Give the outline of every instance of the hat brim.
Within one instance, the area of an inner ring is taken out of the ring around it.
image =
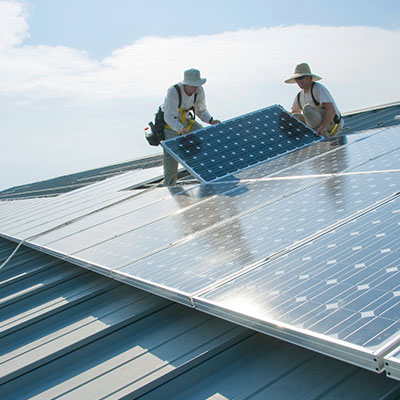
[[[199,87],[203,85],[206,81],[206,78],[201,78],[201,79],[190,81],[192,80],[185,80],[181,81],[182,84],[190,86]]]
[[[291,77],[285,80],[284,82],[290,84],[296,83],[296,78],[299,78],[303,76],[311,76],[314,82],[323,79],[319,76],[311,73],[298,74],[300,73],[296,74],[295,74]]]

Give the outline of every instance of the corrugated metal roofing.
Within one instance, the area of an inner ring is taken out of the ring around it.
[[[392,126],[400,124],[400,102],[369,108],[342,114],[345,122],[343,132],[345,134],[349,134],[364,130]]]
[[[145,399],[250,399],[331,398],[366,399],[393,398],[400,393],[400,382],[352,366],[218,319],[139,290],[30,249],[22,247],[0,273],[1,314],[0,333],[1,364],[0,395],[2,399],[106,399],[136,398],[141,396]],[[0,253],[2,262],[16,245],[1,238]]]

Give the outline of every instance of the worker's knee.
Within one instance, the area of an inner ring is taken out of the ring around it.
[[[307,125],[314,129],[317,129],[321,124],[325,116],[326,112],[325,110],[312,104],[306,104],[303,108],[303,113],[305,121]]]

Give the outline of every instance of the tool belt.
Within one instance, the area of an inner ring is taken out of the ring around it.
[[[335,124],[339,124],[342,119],[342,117],[340,114],[339,117],[336,113],[333,120],[335,123]]]

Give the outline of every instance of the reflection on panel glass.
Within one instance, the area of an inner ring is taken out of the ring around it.
[[[185,189],[177,187],[172,188],[160,187],[155,190],[149,189],[140,193],[140,196],[135,196],[131,193],[129,198],[121,202],[114,204],[109,207],[101,209],[96,212],[74,222],[49,233],[42,235],[35,239],[35,243],[42,245],[47,245],[56,241],[64,238],[71,243],[76,242],[78,246],[82,246],[86,243],[78,243],[82,240],[78,236],[74,237],[72,236],[84,231],[92,229],[95,231],[104,225],[104,230],[108,232],[108,236],[104,237],[100,241],[113,236],[121,232],[127,231],[141,225],[136,216],[138,216],[147,223],[159,218],[169,213],[172,205],[172,209],[176,211],[175,201],[171,199],[172,195],[179,196]],[[189,206],[194,202],[202,199],[194,196],[184,196],[189,201],[182,206]],[[109,223],[113,224],[113,220],[118,228],[116,232],[111,225],[105,226]],[[88,233],[89,237],[96,236],[95,232],[92,234]],[[126,224],[121,220],[126,217]],[[147,219],[144,214],[148,214]]]
[[[350,163],[349,156],[350,149],[348,146],[344,146],[336,150],[329,152],[318,157],[310,158],[304,162],[293,166],[282,171],[277,172],[274,176],[292,176],[321,175],[332,174],[342,172],[349,168]]]
[[[242,179],[251,179],[267,177],[268,175],[279,176],[300,176],[328,174],[338,173],[346,171],[366,171],[395,169],[400,165],[397,161],[395,155],[391,156],[387,155],[387,162],[385,163],[375,159],[381,155],[392,151],[398,147],[398,132],[396,127],[391,130],[386,130],[376,135],[369,133],[366,137],[358,135],[352,135],[348,137],[343,136],[327,141],[318,142],[299,150],[255,167],[235,174],[236,177]]]
[[[353,170],[359,172],[376,171],[386,171],[393,170],[400,171],[400,150],[396,150],[394,151],[376,158],[365,164]]]
[[[317,157],[313,157],[302,163],[294,166],[276,174],[276,176],[286,176],[330,174],[353,170],[360,165],[368,164],[370,160],[372,160],[396,147],[397,138],[391,133],[386,131],[377,135],[373,135],[355,143],[343,146],[336,150]],[[357,170],[365,170],[362,168],[357,168]],[[348,138],[337,138],[344,140]]]
[[[284,174],[287,176],[295,176],[304,175],[298,167],[299,164],[328,152],[330,152],[342,146],[346,140],[343,138],[338,138],[330,141],[321,141],[314,143],[311,145],[290,153],[261,164],[249,169],[241,171],[235,174],[236,177],[240,179],[258,179],[266,177],[270,175],[278,176],[279,172],[284,170],[292,171]],[[229,179],[228,175],[225,179]]]
[[[375,174],[371,176],[361,175],[335,177],[327,180],[248,213],[231,219],[224,223],[211,226],[217,220],[221,210],[210,209],[210,217],[204,211],[199,215],[191,215],[189,220],[182,218],[164,226],[162,230],[150,230],[144,239],[133,234],[88,250],[78,255],[85,259],[99,263],[105,260],[104,265],[117,267],[128,264],[115,272],[138,277],[189,293],[198,291],[248,266],[261,261],[267,257],[344,219],[394,193],[394,174],[386,174],[385,179]],[[210,223],[210,229],[174,243],[174,229],[186,229],[193,224],[196,219],[200,225],[204,220]],[[165,236],[171,239],[166,246],[156,247],[158,241],[162,241]],[[143,259],[136,259],[142,253]],[[157,250],[151,255],[152,248]]]
[[[273,181],[267,182],[263,181],[243,183],[239,182],[232,183],[201,185],[197,188],[174,197],[172,206],[181,203],[186,204],[186,197],[194,194],[201,195],[202,189],[209,193],[213,185],[216,189],[224,187],[226,191],[219,195],[211,197],[207,200],[193,206],[178,213],[171,213],[148,224],[142,224],[116,237],[117,228],[119,223],[124,223],[125,218],[113,226],[106,224],[100,227],[94,227],[86,232],[73,236],[68,240],[52,244],[53,248],[60,250],[68,245],[68,251],[87,248],[96,239],[98,244],[101,238],[110,240],[92,248],[77,253],[80,257],[89,258],[103,264],[117,266],[124,264],[126,259],[115,260],[115,255],[127,253],[132,261],[158,250],[169,246],[215,226],[227,223],[232,219],[274,202],[287,195],[293,193],[318,182],[318,180],[298,180]],[[140,214],[133,218],[131,214],[126,224],[136,225],[132,220],[139,221],[146,215],[145,210],[141,209]],[[165,201],[165,206],[167,209],[170,202]]]
[[[128,192],[119,192],[106,194],[91,199],[83,197],[65,205],[61,203],[56,206],[51,204],[48,211],[44,210],[41,214],[36,214],[31,216],[32,220],[29,220],[27,215],[26,222],[14,226],[8,229],[9,234],[26,239],[36,235],[40,234],[77,218],[80,218],[97,210],[100,208],[106,207],[123,200],[132,194]]]
[[[164,222],[164,218],[174,218],[175,214],[181,213],[185,209],[200,203],[197,207],[203,208],[201,203],[214,196],[220,196],[225,192],[229,193],[228,198],[232,196],[231,191],[236,196],[246,190],[245,186],[241,187],[237,182],[214,184],[202,184],[186,190],[178,187],[162,188],[156,191],[151,191],[141,196],[133,198],[98,212],[92,215],[42,236],[35,240],[36,244],[46,245],[57,251],[69,254],[75,253],[84,249],[131,232],[136,236],[147,237],[145,233],[152,230],[159,231],[159,227],[169,222]],[[208,208],[213,207],[216,200],[209,200]],[[167,235],[165,240],[170,240]],[[185,211],[186,214],[193,211]]]
[[[217,125],[211,126],[194,133],[167,140],[161,145],[199,179],[204,182],[208,182],[249,167],[281,155],[294,151],[321,139],[315,135],[313,131],[292,116],[279,106],[274,106],[227,121]]]
[[[20,218],[14,218],[10,223],[3,226],[3,231],[10,235],[26,239],[69,222],[74,219],[82,217],[95,211],[132,196],[131,192],[121,190],[137,181],[138,177],[143,175],[139,172],[131,171],[84,187],[50,199],[50,201],[37,203],[37,206],[33,209],[21,214]]]
[[[48,206],[52,204],[53,198],[33,198],[31,199],[20,199],[17,201],[0,201],[0,232],[6,233],[6,229],[16,223],[20,222],[25,216],[34,214],[36,210],[41,209],[46,205]]]
[[[366,347],[379,347],[387,340],[400,333],[400,240],[400,199],[388,203],[285,255],[265,264],[222,286],[209,292],[201,297],[237,313],[246,314],[261,320],[287,323],[298,328],[305,329],[353,344]]]
[[[143,169],[137,169],[122,173],[119,175],[114,175],[111,177],[106,179],[81,188],[63,195],[61,196],[66,198],[80,196],[84,193],[88,196],[91,195],[95,195],[100,192],[113,192],[126,189],[133,186],[149,181],[150,179],[162,176],[162,167],[153,167],[155,168]]]

